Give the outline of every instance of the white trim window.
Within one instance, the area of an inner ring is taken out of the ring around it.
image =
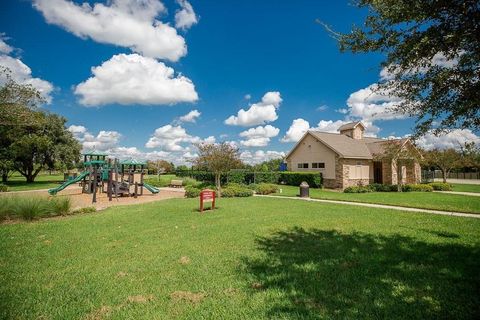
[[[323,162],[319,162],[317,163],[312,163],[312,168],[315,169],[325,169],[325,163]]]
[[[298,169],[307,169],[309,168],[309,164],[307,163],[298,163],[297,166]]]

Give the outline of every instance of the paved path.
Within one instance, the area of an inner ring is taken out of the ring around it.
[[[265,197],[286,199],[302,201],[306,201],[317,202],[338,204],[358,206],[376,208],[390,209],[395,210],[411,212],[429,213],[432,214],[453,216],[462,217],[476,218],[480,218],[480,214],[463,213],[459,212],[453,212],[436,210],[415,208],[404,207],[389,205],[365,203],[345,201],[318,199],[307,198],[293,197],[265,195],[253,195],[259,197]]]
[[[480,197],[480,193],[468,192],[464,192],[448,191],[435,191],[433,192],[440,193],[455,194],[460,195],[475,196]]]
[[[466,184],[473,184],[480,185],[480,179],[449,179],[451,178],[447,179],[447,183]],[[437,182],[443,182],[443,179],[441,178],[435,178],[434,181]]]

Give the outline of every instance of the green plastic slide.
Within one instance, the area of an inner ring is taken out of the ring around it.
[[[65,182],[61,185],[55,188],[49,189],[48,192],[50,195],[54,195],[59,192],[66,188],[68,186],[72,184],[80,182],[83,179],[91,173],[89,171],[85,171],[80,174],[80,175],[73,179]]]
[[[155,187],[152,186],[147,183],[144,182],[143,184],[145,188],[149,191],[154,194],[159,193],[160,190]]]

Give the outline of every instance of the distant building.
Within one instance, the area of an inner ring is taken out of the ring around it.
[[[325,187],[343,189],[350,186],[359,185],[367,185],[371,183],[397,184],[399,175],[402,183],[419,183],[421,179],[421,168],[418,160],[420,153],[414,147],[409,138],[392,140],[368,137],[364,137],[365,126],[360,122],[352,122],[342,126],[338,129],[339,133],[331,133],[316,131],[307,131],[304,135],[287,155],[285,160],[289,171],[317,171],[322,173]],[[402,152],[398,158],[392,150],[404,150],[409,149],[411,153]],[[417,154],[418,157],[412,156],[405,157],[404,154]]]

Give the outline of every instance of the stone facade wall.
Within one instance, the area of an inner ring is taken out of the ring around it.
[[[368,162],[369,168],[369,178],[355,179],[350,178],[350,166],[355,165],[358,160],[354,159],[346,159],[335,156],[335,179],[323,179],[325,188],[344,189],[351,186],[366,185],[373,183],[373,160],[361,160],[363,163]],[[421,169],[419,164],[417,161],[410,160],[406,161],[399,161],[399,166],[406,166],[406,183],[420,183],[421,177]],[[397,162],[386,159],[382,159],[382,166],[383,184],[397,184]]]

